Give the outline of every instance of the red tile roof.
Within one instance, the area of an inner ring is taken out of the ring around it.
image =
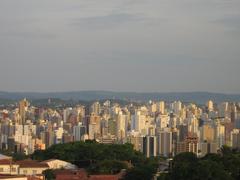
[[[4,165],[15,164],[11,159],[1,159],[0,161],[0,165]]]
[[[90,175],[89,180],[119,180],[119,177],[116,175]]]
[[[22,175],[6,175],[0,174],[0,179],[6,179],[4,180],[8,179],[12,179],[17,178],[17,179],[26,177],[27,178],[26,176]]]
[[[120,173],[115,175],[90,175],[88,176],[86,171],[84,169],[80,169],[78,170],[73,170],[75,171],[69,170],[59,170],[55,171],[56,176],[56,180],[68,180],[72,179],[77,180],[118,180],[122,178],[124,173]]]
[[[88,180],[87,173],[84,169],[80,169],[78,170],[55,170],[54,172],[56,175],[56,180],[71,180],[69,179],[74,180]]]
[[[21,160],[23,161],[18,161],[15,163],[20,165],[20,168],[49,168],[48,164],[44,163],[41,163],[37,161],[29,160]]]

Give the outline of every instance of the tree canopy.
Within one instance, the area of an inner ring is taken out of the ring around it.
[[[165,174],[159,177],[159,179],[172,180],[235,180],[240,179],[240,152],[233,150],[228,147],[224,146],[221,150],[219,154],[208,154],[202,158],[197,158],[196,154],[190,153],[182,153],[174,157],[172,164],[172,168],[168,174]]]
[[[157,158],[147,158],[141,153],[133,149],[133,145],[129,144],[101,144],[94,141],[87,141],[85,142],[75,142],[71,143],[61,144],[54,145],[49,148],[45,150],[37,150],[32,154],[32,158],[36,160],[45,160],[54,158],[59,159],[73,163],[79,167],[87,169],[90,174],[113,174],[117,173],[122,169],[127,169],[127,174],[126,179],[132,179],[139,180],[151,179],[157,168]]]

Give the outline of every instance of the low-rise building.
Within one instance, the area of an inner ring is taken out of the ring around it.
[[[77,169],[77,166],[71,163],[57,159],[51,159],[47,160],[40,163],[44,163],[48,165],[50,169]]]
[[[12,161],[12,159],[3,159],[1,160],[0,161],[0,174],[11,175],[42,175],[43,171],[50,168],[49,167],[48,164],[44,163],[40,163],[36,161],[30,160],[17,161],[17,162]]]
[[[44,170],[49,169],[49,168],[48,164],[44,163],[36,162],[38,161],[28,160],[24,160],[22,161],[18,161],[15,163],[19,165],[19,175],[33,175],[42,174]]]
[[[20,166],[11,160],[13,159],[1,159],[0,162],[0,174],[5,174],[14,175],[18,175],[19,167]]]

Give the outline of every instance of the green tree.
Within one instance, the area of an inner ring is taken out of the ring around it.
[[[202,160],[198,162],[197,170],[196,179],[205,180],[231,180],[233,179],[229,174],[226,170],[225,172],[224,166],[220,163],[220,164],[214,161],[210,160]]]
[[[125,175],[125,180],[133,180],[131,179],[138,180],[149,180],[153,178],[153,176],[156,172],[158,165],[158,160],[154,158],[151,158],[147,159],[143,162],[139,164],[138,164],[133,168],[128,170],[126,176]]]
[[[174,157],[173,162],[173,167],[171,173],[171,179],[182,180],[190,180],[195,179],[195,176],[197,172],[197,166],[198,160],[195,154],[191,153],[182,153]]]
[[[54,180],[56,178],[54,173],[53,170],[49,169],[48,169],[44,171],[43,172],[44,177],[45,175],[46,180]]]
[[[91,172],[89,173],[98,174],[114,174],[118,173],[123,169],[127,169],[128,167],[127,163],[122,161],[112,160],[103,160],[105,161],[100,161],[95,164],[96,165],[91,166],[89,170]]]

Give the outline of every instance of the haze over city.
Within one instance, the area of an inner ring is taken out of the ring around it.
[[[93,0],[89,1],[79,0],[43,0],[39,1],[27,0],[0,0],[0,82],[2,91],[34,91],[40,92],[86,90],[102,90],[148,92],[178,92],[201,91],[229,93],[240,93],[240,81],[239,76],[240,58],[240,0],[234,0],[148,0]]]

